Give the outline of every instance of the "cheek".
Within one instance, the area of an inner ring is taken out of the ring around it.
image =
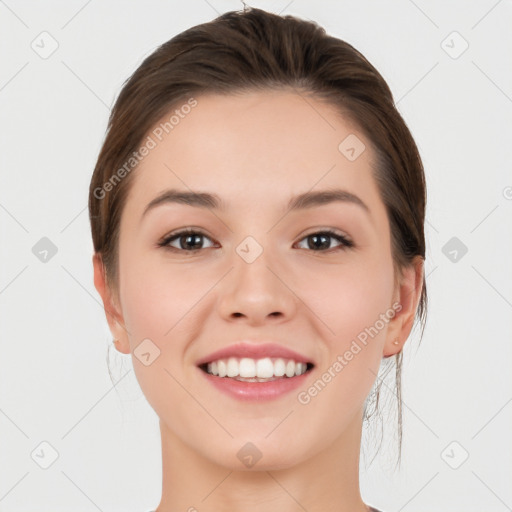
[[[365,258],[358,261],[354,260],[349,264],[330,265],[324,266],[320,272],[317,267],[305,268],[301,273],[300,284],[299,297],[303,297],[306,304],[324,324],[322,331],[329,333],[328,337],[333,343],[341,348],[366,328],[371,326],[390,308],[393,289],[393,269],[391,260],[380,256],[372,258]]]
[[[120,265],[121,292],[123,315],[129,336],[134,372],[147,400],[159,415],[165,415],[167,410],[187,412],[179,408],[187,402],[185,394],[177,383],[183,381],[184,373],[184,356],[191,327],[190,321],[194,318],[194,306],[205,292],[190,272],[176,271],[170,272],[169,268],[152,264],[144,256],[133,251]],[[138,359],[138,354],[149,351],[152,361],[147,365]]]
[[[153,339],[160,348],[169,345],[168,341],[174,338],[181,326],[187,323],[188,317],[194,306],[204,294],[207,288],[205,283],[201,284],[201,275],[192,270],[192,266],[173,267],[166,265],[164,259],[156,261],[148,252],[138,251],[133,243],[133,250],[125,251],[124,259],[120,261],[120,273],[123,313],[132,341],[135,345],[140,342],[140,337]]]
[[[393,313],[391,306],[393,287],[393,271],[392,260],[381,256],[367,259],[359,264],[334,267],[321,273],[312,271],[304,279],[316,284],[303,292],[303,296],[309,297],[306,302],[321,320],[318,324],[324,334],[328,353],[327,358],[319,369],[317,380],[298,397],[309,419],[318,418],[318,429],[325,410],[330,412],[330,431],[325,433],[327,437],[335,435],[361,407],[373,385],[382,359],[382,352],[388,323]]]

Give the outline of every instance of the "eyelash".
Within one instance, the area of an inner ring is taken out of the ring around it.
[[[157,245],[167,250],[175,252],[180,252],[195,253],[203,249],[180,249],[170,246],[169,243],[185,235],[199,235],[203,237],[210,238],[204,233],[199,230],[188,228],[165,236]],[[338,241],[341,245],[333,249],[321,250],[310,250],[313,252],[332,252],[349,249],[354,247],[354,243],[344,236],[331,229],[326,229],[311,233],[303,237],[299,242],[303,241],[303,240],[315,235],[326,235]]]

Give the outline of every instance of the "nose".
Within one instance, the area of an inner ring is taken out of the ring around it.
[[[233,260],[233,268],[223,280],[219,305],[219,313],[226,321],[240,321],[252,326],[261,325],[267,322],[281,322],[286,321],[293,317],[297,307],[297,297],[292,290],[281,265],[276,264],[276,259],[269,256],[266,250],[256,260],[249,263],[235,253]]]

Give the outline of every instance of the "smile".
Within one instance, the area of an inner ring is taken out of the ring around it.
[[[304,374],[314,366],[310,363],[298,362],[292,359],[276,358],[267,357],[258,359],[230,357],[226,359],[220,359],[201,365],[201,369],[211,375],[223,378],[231,378],[239,381],[252,382],[266,382],[283,378],[290,378]]]
[[[257,342],[245,340],[234,343],[203,357],[196,361],[196,366],[208,384],[225,394],[238,400],[256,402],[275,399],[288,394],[302,386],[309,377],[315,365],[311,357],[296,351],[279,342]]]

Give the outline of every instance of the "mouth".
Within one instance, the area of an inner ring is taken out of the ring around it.
[[[222,379],[228,379],[241,382],[260,383],[270,382],[280,380],[287,380],[304,375],[313,369],[314,364],[310,362],[297,361],[293,359],[267,357],[256,359],[245,357],[241,358],[233,357],[217,359],[197,365],[202,371],[209,375]]]
[[[237,400],[248,401],[253,403],[281,398],[305,384],[315,365],[309,356],[296,351],[281,343],[260,341],[256,343],[252,340],[243,340],[216,351],[196,361],[196,365],[208,383],[218,390]]]

